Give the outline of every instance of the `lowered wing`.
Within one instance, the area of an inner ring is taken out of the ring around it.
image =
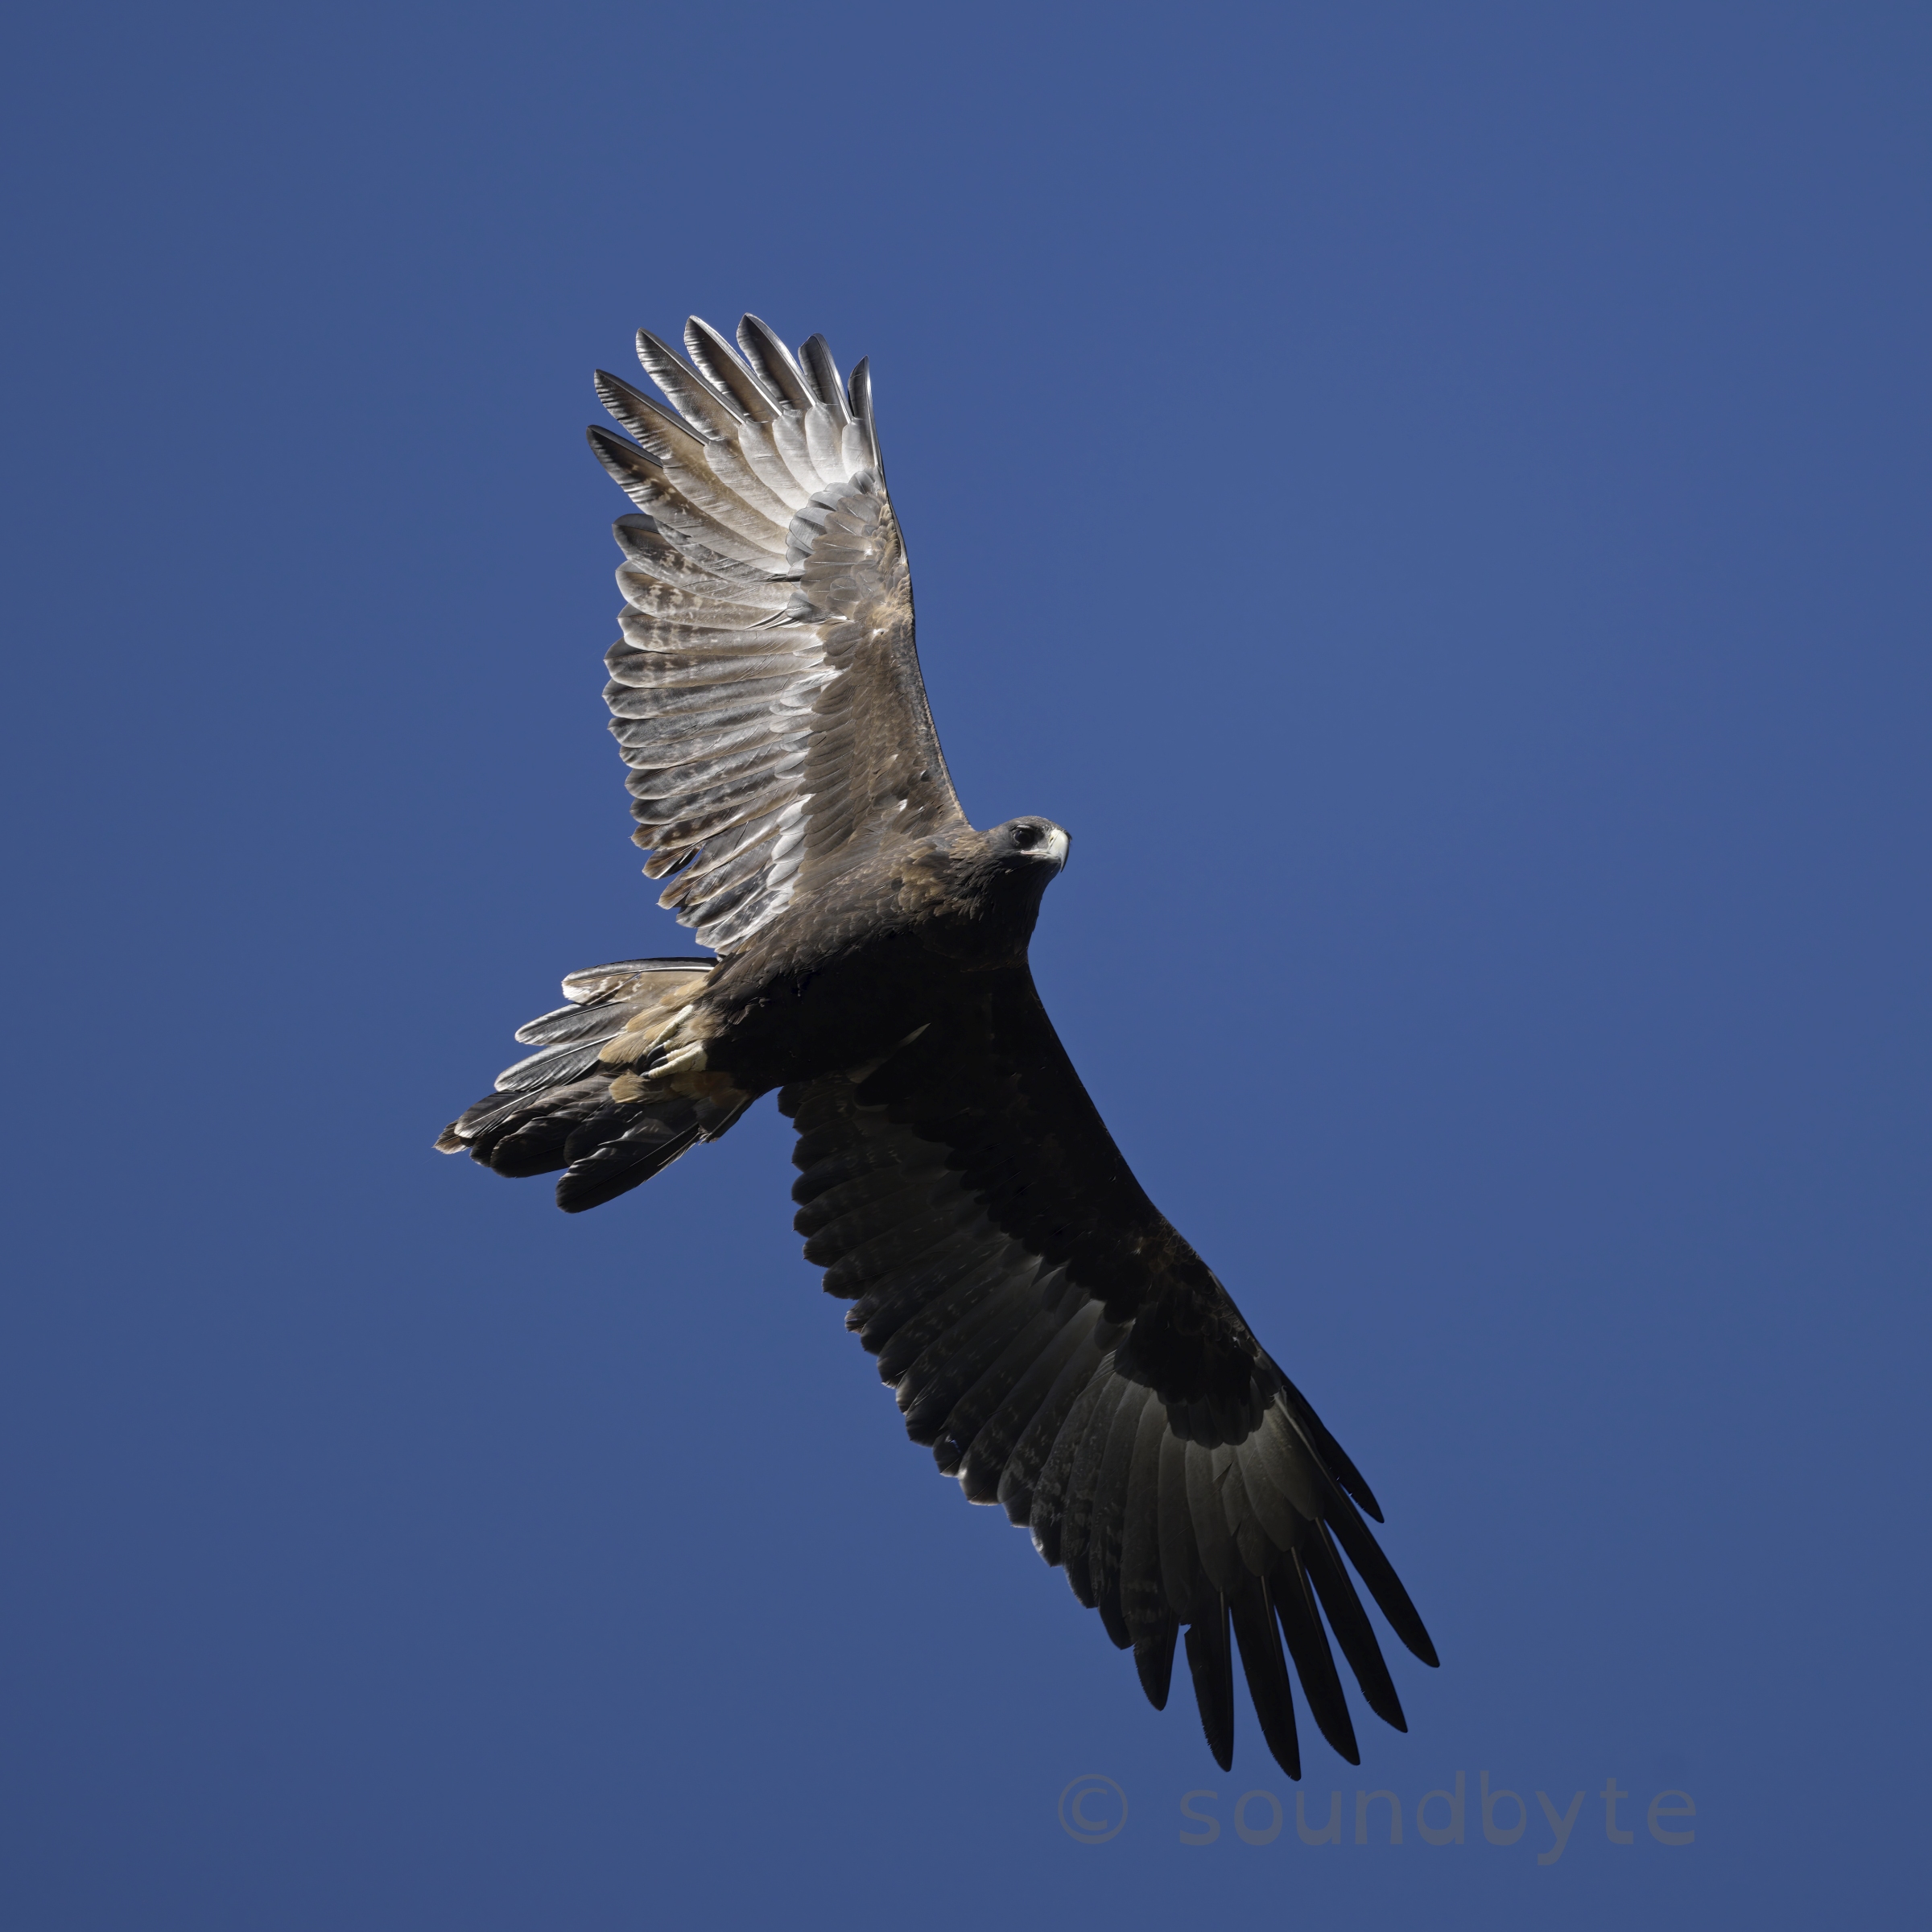
[[[598,394],[634,441],[594,427],[592,448],[638,507],[614,526],[626,560],[617,577],[627,600],[606,690],[650,877],[671,880],[660,901],[717,952],[737,949],[819,878],[897,839],[964,821],[935,733],[917,661],[909,571],[880,462],[866,364],[844,385],[823,337],[813,336],[795,357],[762,321],[747,316],[737,331],[739,353],[701,320],[687,324],[687,364],[651,335],[639,332],[639,358],[672,407],[666,408],[612,374],[599,374]]]
[[[1350,1566],[1402,1643],[1427,1664],[1438,1661],[1426,1629],[1359,1513],[1381,1514],[1361,1476],[1254,1337],[1218,1280],[1141,1191],[1077,1077],[1025,972],[992,975],[970,1024],[921,1035],[859,1080],[836,1075],[784,1089],[779,1104],[798,1128],[798,1226],[830,1292],[853,1301],[847,1319],[896,1391],[908,1430],[975,1502],[1001,1502],[1123,1648],[1132,1646],[1147,1696],[1164,1707],[1180,1629],[1206,1737],[1224,1769],[1231,1763],[1234,1719],[1232,1658],[1238,1651],[1268,1747],[1291,1777],[1301,1775],[1290,1663],[1322,1734],[1352,1764],[1360,1760],[1330,1634],[1372,1711],[1406,1729],[1402,1708]]]

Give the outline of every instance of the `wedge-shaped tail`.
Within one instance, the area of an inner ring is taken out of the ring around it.
[[[701,994],[715,962],[687,958],[627,960],[572,973],[562,984],[568,1004],[519,1028],[515,1038],[539,1049],[499,1074],[493,1091],[446,1128],[435,1145],[443,1152],[463,1152],[498,1173],[517,1179],[563,1170],[558,1203],[569,1212],[594,1207],[650,1179],[697,1142],[723,1133],[742,1109],[742,1097],[657,1076],[667,1059],[664,1042]]]

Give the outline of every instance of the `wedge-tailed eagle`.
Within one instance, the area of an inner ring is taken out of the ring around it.
[[[1180,1631],[1202,1721],[1216,1761],[1231,1765],[1237,1650],[1266,1744],[1290,1777],[1300,1773],[1290,1662],[1323,1736],[1351,1764],[1359,1755],[1330,1634],[1373,1712],[1406,1729],[1402,1707],[1350,1567],[1407,1649],[1433,1666],[1434,1646],[1363,1517],[1382,1514],[1363,1476],[1254,1335],[1215,1274],[1150,1201],[1119,1152],[1057,1038],[1030,975],[1027,950],[1044,891],[1067,861],[1068,834],[1039,816],[975,830],[951,785],[920,676],[906,551],[883,477],[866,362],[844,382],[820,336],[793,355],[764,323],[745,316],[733,346],[700,320],[687,324],[687,362],[646,332],[638,353],[671,408],[604,374],[597,393],[630,439],[592,427],[591,447],[636,506],[615,524],[625,605],[605,694],[659,901],[719,956],[628,960],[570,974],[563,1005],[516,1034],[531,1049],[436,1142],[510,1177],[559,1171],[558,1204],[580,1212],[638,1187],[772,1091],[797,1129],[797,1229],[921,1443],[973,1502],[1001,1505],[1134,1660],[1148,1698],[1163,1707]]]

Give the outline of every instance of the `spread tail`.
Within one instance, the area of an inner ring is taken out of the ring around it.
[[[498,1075],[493,1092],[448,1126],[435,1144],[441,1152],[465,1152],[498,1174],[520,1178],[562,1170],[556,1199],[567,1212],[592,1208],[652,1178],[697,1142],[723,1133],[750,1100],[715,1076],[676,1073],[689,1053],[667,1055],[666,1038],[701,994],[715,961],[687,958],[627,960],[572,973],[562,984],[569,1004],[525,1025],[514,1038],[541,1049]]]

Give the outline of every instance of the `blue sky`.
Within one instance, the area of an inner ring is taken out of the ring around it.
[[[1926,1563],[1927,139],[1931,29],[1922,9],[1872,6],[639,8],[78,6],[15,27],[3,135],[12,153],[6,782],[15,921],[1,1823],[8,1922],[30,1930],[1170,1924],[1188,1913],[1367,1927],[1916,1922]],[[1209,1758],[1186,1700],[1141,1701],[1130,1666],[999,1513],[964,1505],[905,1439],[870,1364],[797,1254],[786,1137],[770,1104],[644,1191],[578,1219],[430,1148],[565,971],[686,948],[654,910],[603,723],[600,654],[615,633],[609,521],[625,506],[582,446],[599,364],[622,370],[638,326],[756,311],[871,361],[894,497],[909,538],[933,706],[968,812],[1045,812],[1069,828],[1034,951],[1076,1064],[1153,1195],[1226,1282],[1373,1483],[1443,1667],[1397,1659],[1407,1736],[1365,1724],[1360,1772],[1307,1744],[1311,1828],[1340,1792],[1344,1842],[1308,1846],[1243,1706],[1233,1773]],[[1062,1794],[1082,1777],[1110,1779],[1128,1802],[1120,1831],[1076,1842]],[[1480,1829],[1480,1781],[1521,1794],[1529,1829],[1509,1846]],[[1395,1793],[1400,1847],[1353,1834],[1358,1791]],[[1666,1845],[1646,1827],[1658,1794],[1696,1804],[1694,1843]],[[1561,1856],[1535,1794],[1585,1795]],[[1428,1843],[1460,1775],[1463,1842]]]

